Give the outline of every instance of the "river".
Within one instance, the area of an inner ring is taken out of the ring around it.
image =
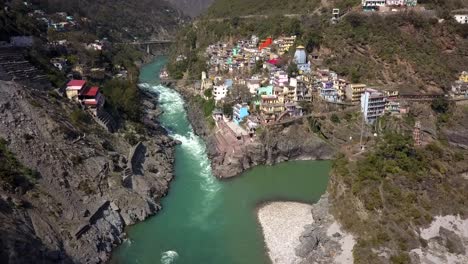
[[[230,264],[269,263],[261,230],[256,217],[256,207],[263,202],[282,200],[315,203],[325,191],[331,162],[323,161],[302,161],[288,162],[273,166],[258,166],[231,180],[220,181],[213,177],[203,140],[194,134],[185,112],[183,98],[172,89],[159,85],[159,72],[166,62],[164,56],[159,58],[142,68],[140,77],[141,87],[159,94],[160,105],[164,111],[160,121],[170,132],[172,137],[183,143],[176,148],[175,177],[170,186],[169,195],[162,200],[163,209],[156,216],[129,228],[127,232],[129,237],[113,254],[112,263],[133,264],[180,263],[199,264]]]

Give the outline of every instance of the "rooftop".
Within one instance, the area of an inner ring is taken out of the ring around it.
[[[86,83],[86,81],[84,80],[71,80],[70,83],[69,81],[67,85],[68,87],[73,86],[79,86],[81,87],[85,85]]]
[[[89,87],[83,90],[84,91],[80,94],[83,96],[95,97],[98,93],[99,91],[99,87],[93,86],[95,87]]]

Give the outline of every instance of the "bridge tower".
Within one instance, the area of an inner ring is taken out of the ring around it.
[[[146,46],[146,50],[147,54],[150,54],[150,44],[147,44]]]

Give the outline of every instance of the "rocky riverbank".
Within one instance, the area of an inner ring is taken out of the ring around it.
[[[310,131],[305,119],[290,123],[278,126],[271,126],[266,128],[255,136],[253,141],[237,151],[228,153],[220,152],[214,135],[216,128],[211,128],[204,117],[203,109],[193,97],[196,93],[192,86],[179,83],[169,83],[169,85],[181,93],[185,99],[188,117],[196,134],[202,137],[205,141],[207,146],[208,154],[212,163],[213,174],[220,178],[227,178],[236,176],[246,170],[258,165],[271,165],[290,160],[327,160],[332,159],[336,152],[335,147]]]
[[[156,99],[149,94],[144,98],[145,114],[143,120],[146,126],[143,130],[137,128],[132,133],[139,143],[135,145],[128,144],[128,128],[121,134],[117,133],[111,134],[104,130],[87,117],[81,114],[77,106],[54,92],[39,93],[11,82],[0,82],[0,137],[6,140],[8,148],[22,164],[37,171],[38,178],[30,189],[21,189],[9,190],[1,186],[0,191],[0,259],[4,259],[9,263],[102,263],[107,261],[112,249],[123,241],[125,227],[144,220],[155,213],[161,208],[160,199],[167,194],[169,183],[173,177],[174,149],[177,142],[168,137],[164,129],[154,122],[161,111],[154,103]]]
[[[330,213],[329,210],[330,206],[329,201],[328,194],[324,194],[317,203],[312,206],[312,215],[313,219],[310,224],[306,225],[300,237],[300,244],[295,251],[296,255],[301,259],[298,263],[302,264],[315,263],[325,264],[332,263],[343,264],[354,263],[352,250],[356,242],[352,235],[344,231],[340,225]]]
[[[331,263],[344,264],[353,263],[352,249],[356,243],[353,236],[343,231],[341,227],[329,212],[328,194],[325,194],[316,204],[312,205],[294,202],[275,202],[269,203],[260,207],[257,212],[257,216],[263,232],[265,241],[271,261],[275,264],[284,264]]]

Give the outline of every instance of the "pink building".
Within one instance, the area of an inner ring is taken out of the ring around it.
[[[288,85],[289,81],[288,75],[286,72],[282,71],[279,71],[274,74],[273,83],[274,86],[284,87],[284,86]]]

